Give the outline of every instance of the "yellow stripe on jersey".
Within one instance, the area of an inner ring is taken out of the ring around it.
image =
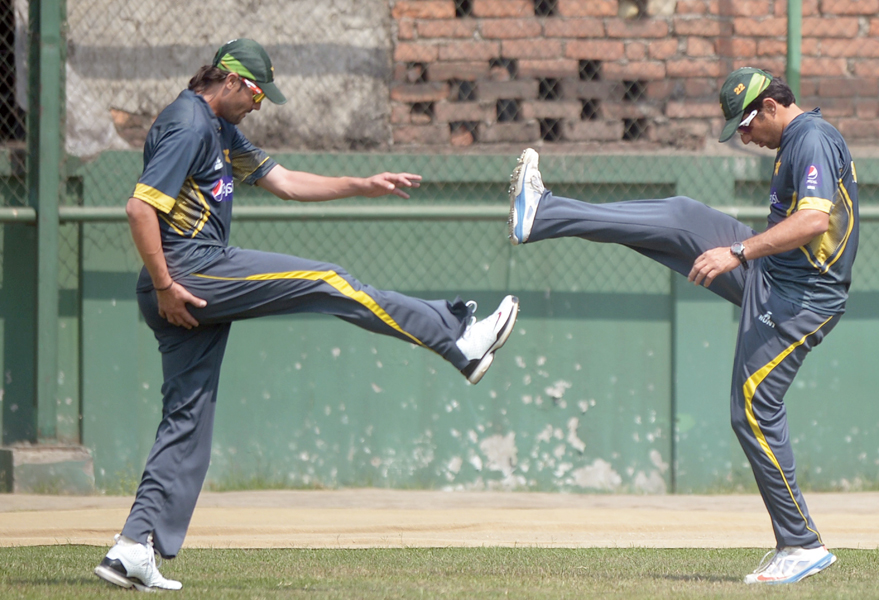
[[[401,328],[372,297],[362,291],[357,291],[343,278],[333,271],[295,271],[291,272],[269,273],[251,275],[246,277],[221,277],[194,273],[193,276],[207,279],[229,281],[259,281],[282,280],[299,280],[322,281],[330,285],[344,295],[360,303],[368,309],[391,328],[406,336],[419,345],[424,346],[422,342],[412,335]]]
[[[209,218],[211,213],[210,206],[204,197],[194,178],[190,177],[189,180],[196,197],[200,202],[204,210],[202,217],[196,225],[193,230],[191,237],[195,237],[202,229]]]
[[[749,377],[743,387],[746,416],[752,431],[761,447],[773,465],[777,468],[793,502],[802,518],[806,523],[806,528],[814,533],[821,540],[819,533],[809,527],[808,520],[799,506],[783,471],[775,455],[759,425],[753,407],[753,399],[759,386],[772,371],[777,366],[798,347],[804,343],[808,336],[817,332],[834,317],[828,317],[818,328],[787,348],[767,364]]]
[[[816,237],[813,242],[800,248],[811,264],[823,274],[828,272],[830,268],[843,254],[854,226],[854,208],[850,197],[841,180],[838,181],[837,202],[830,204],[829,220],[828,229],[823,235]],[[818,206],[811,206],[810,208],[824,211]],[[821,203],[827,202],[822,199],[816,199]]]
[[[833,207],[833,203],[829,200],[817,197],[804,197],[797,202],[797,210],[808,209],[817,210],[829,214]]]
[[[170,213],[177,200],[152,187],[139,182],[136,186],[133,197],[143,201],[155,208],[165,213]]]

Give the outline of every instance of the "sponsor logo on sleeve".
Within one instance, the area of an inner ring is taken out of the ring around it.
[[[212,186],[211,193],[214,201],[219,202],[230,200],[233,198],[233,186],[234,188],[232,177],[228,176],[223,176]]]
[[[806,185],[807,189],[811,190],[815,190],[820,184],[820,174],[817,165],[810,165],[807,172],[806,181]]]

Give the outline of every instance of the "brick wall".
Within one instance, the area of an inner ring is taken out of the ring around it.
[[[730,70],[743,66],[757,66],[784,77],[786,64],[787,0],[397,0],[390,3],[395,27],[394,68],[390,95],[393,144],[469,146],[473,144],[611,142],[699,147],[719,134],[722,124],[717,91]],[[879,136],[879,0],[803,0],[803,32],[800,106],[807,110],[821,105],[825,117],[839,128],[851,143],[875,141]]]

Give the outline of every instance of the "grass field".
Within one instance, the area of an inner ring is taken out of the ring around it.
[[[384,599],[407,598],[477,599],[514,598],[736,599],[740,598],[855,599],[879,598],[879,550],[837,550],[839,562],[823,573],[791,586],[745,586],[741,578],[756,567],[764,551],[752,549],[703,550],[699,549],[668,549],[424,548],[418,549],[340,549],[228,550],[184,549],[179,557],[162,565],[163,575],[183,581],[183,591],[166,593],[176,598],[221,599],[263,599],[286,598],[331,599]],[[107,549],[90,546],[53,546],[0,548],[0,596],[3,600],[44,598],[59,599],[113,598],[136,593],[108,586],[91,573]]]

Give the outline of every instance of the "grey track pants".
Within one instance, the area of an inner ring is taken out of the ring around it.
[[[469,364],[456,345],[471,312],[459,298],[454,301],[427,301],[363,285],[338,266],[285,255],[227,247],[224,256],[200,272],[176,280],[208,306],[189,309],[200,325],[190,330],[172,325],[158,315],[156,294],[144,269],[138,284],[138,301],[142,313],[158,340],[163,370],[163,415],[132,508],[122,532],[126,536],[143,544],[152,533],[156,550],[165,558],[175,557],[182,545],[208,468],[220,369],[232,321],[263,316],[309,312],[333,315],[365,329],[430,348],[460,370]]]
[[[794,458],[789,437],[784,396],[809,351],[821,342],[838,321],[840,315],[822,315],[803,308],[773,294],[765,278],[762,259],[751,261],[749,270],[739,268],[716,278],[708,289],[742,308],[732,375],[731,398],[731,424],[752,467],[759,489],[772,521],[778,548],[789,546],[816,547],[822,543],[796,482]],[[595,205],[554,196],[547,190],[541,199],[528,243],[554,238],[576,237],[595,242],[623,244],[687,277],[697,256],[709,249],[726,246],[753,236],[755,231],[733,218],[689,198],[679,197],[655,200],[642,200]]]

